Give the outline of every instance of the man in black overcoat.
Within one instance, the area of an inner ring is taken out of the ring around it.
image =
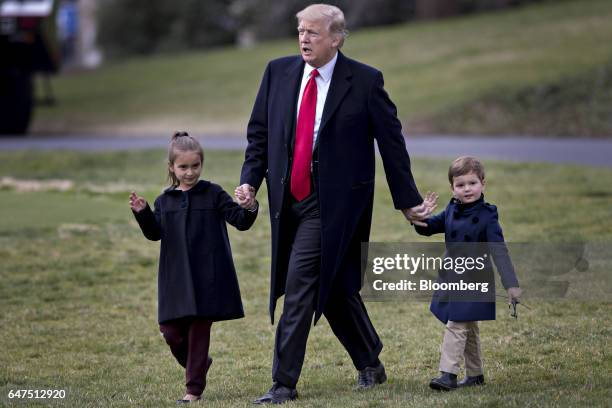
[[[248,145],[241,174],[241,184],[235,191],[238,201],[252,200],[265,177],[268,189],[272,235],[270,314],[273,323],[276,300],[284,294],[283,312],[277,325],[272,374],[274,386],[254,403],[280,403],[297,398],[296,386],[303,364],[307,339],[313,317],[315,324],[323,313],[336,336],[348,352],[358,372],[358,388],[368,388],[386,381],[385,370],[378,358],[382,344],[369,318],[359,293],[361,286],[360,256],[361,242],[368,242],[373,208],[375,170],[375,139],[381,155],[395,208],[402,210],[408,220],[417,223],[431,215],[431,207],[424,203],[413,180],[410,163],[396,110],[383,87],[383,77],[380,71],[346,57],[339,51],[346,35],[343,12],[337,7],[319,4],[310,6],[298,13],[300,55],[273,60],[267,65],[247,129]]]

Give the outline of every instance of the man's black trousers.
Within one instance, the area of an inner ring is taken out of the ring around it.
[[[283,310],[277,326],[272,374],[273,380],[294,389],[299,378],[304,360],[306,345],[315,310],[319,287],[319,275],[321,258],[321,228],[316,193],[298,203],[294,201],[288,203],[284,216],[294,234],[288,268]],[[324,313],[335,335],[340,341],[349,354],[357,371],[369,366],[375,366],[379,363],[378,356],[382,348],[382,344],[369,318],[364,304],[359,294],[348,297],[343,293],[331,293]]]

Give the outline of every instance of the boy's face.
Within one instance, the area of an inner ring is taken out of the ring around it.
[[[198,152],[183,152],[178,153],[173,164],[169,166],[170,171],[174,173],[179,182],[179,188],[185,190],[186,190],[194,186],[198,182],[201,171],[201,160]]]
[[[454,197],[464,204],[471,203],[478,200],[485,188],[484,183],[475,173],[471,172],[464,175],[454,177],[451,188]]]

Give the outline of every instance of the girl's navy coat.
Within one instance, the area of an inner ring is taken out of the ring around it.
[[[452,300],[453,296],[445,291],[435,291],[429,310],[443,323],[450,321],[466,321],[495,320],[495,290],[491,257],[494,261],[501,278],[504,288],[518,287],[518,281],[504,241],[503,233],[498,221],[498,215],[496,206],[486,203],[483,195],[476,203],[463,204],[453,198],[444,211],[426,220],[427,227],[414,226],[419,234],[428,236],[438,233],[444,233],[447,246],[447,252],[453,249],[451,243],[476,242],[487,243],[488,255],[484,263],[484,270],[479,275],[488,277],[489,287],[487,292],[489,301],[478,301]],[[441,270],[439,274],[439,282],[457,281],[454,271],[447,271]]]
[[[188,191],[183,191],[173,188],[166,189],[155,201],[154,212],[149,207],[135,214],[136,219],[146,238],[156,241],[161,239],[158,281],[158,319],[160,323],[181,317],[194,316],[214,321],[242,318],[244,314],[226,226],[226,221],[240,230],[247,230],[254,222],[258,213],[242,209],[219,185],[202,180]]]

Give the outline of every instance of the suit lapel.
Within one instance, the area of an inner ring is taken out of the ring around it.
[[[300,55],[287,69],[284,78],[285,84],[282,88],[282,99],[284,104],[288,107],[285,111],[284,124],[284,140],[287,145],[291,145],[293,125],[295,121],[297,100],[304,66],[304,63]]]
[[[334,69],[330,86],[324,107],[321,122],[318,133],[319,137],[317,137],[317,146],[324,129],[328,121],[333,115],[341,102],[351,87],[351,79],[352,74],[348,66],[346,59],[342,53],[338,50],[338,57]]]

